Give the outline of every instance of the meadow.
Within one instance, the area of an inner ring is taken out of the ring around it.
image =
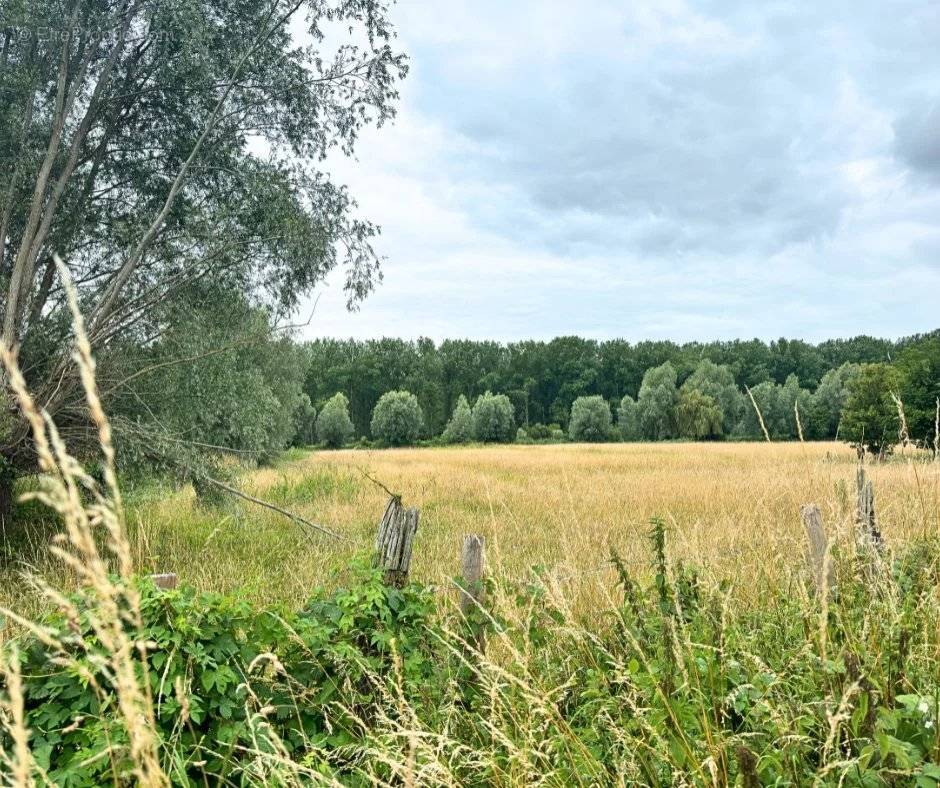
[[[356,553],[369,555],[388,493],[365,476],[377,480],[422,512],[412,576],[419,582],[445,584],[456,573],[463,534],[474,533],[485,536],[490,570],[498,576],[523,576],[535,566],[548,568],[578,593],[609,586],[614,573],[608,561],[612,549],[639,570],[650,565],[647,534],[653,517],[665,520],[674,559],[693,563],[732,580],[746,580],[744,592],[784,584],[792,572],[800,570],[805,538],[798,508],[810,501],[820,505],[828,530],[846,536],[853,527],[857,459],[853,449],[838,443],[643,443],[637,444],[572,444],[296,453],[276,466],[252,472],[242,483],[243,489],[348,537],[348,543],[309,533],[281,515],[238,501],[228,513],[205,509],[186,491],[134,507],[139,563],[155,571],[173,571],[200,589],[224,591],[247,586],[258,601],[301,603],[313,587],[335,583],[335,574]],[[940,530],[940,464],[906,462],[901,458],[869,468],[876,492],[876,507],[888,541],[897,546]]]
[[[290,452],[272,466],[241,473],[240,488],[340,534],[341,540],[308,530],[274,512],[233,497],[207,504],[188,487],[175,490],[152,482],[127,489],[126,538],[109,496],[78,508],[66,471],[55,504],[67,523],[71,569],[48,554],[49,520],[37,515],[2,576],[2,605],[19,617],[5,628],[0,701],[0,772],[18,786],[32,783],[186,785],[739,785],[940,785],[940,642],[936,625],[940,611],[940,463],[908,450],[867,468],[887,549],[882,556],[853,547],[856,453],[836,443],[661,443],[528,445]],[[409,585],[398,591],[367,565],[388,493],[385,486],[422,511]],[[839,588],[818,594],[807,566],[800,504],[817,502],[831,538]],[[460,543],[467,532],[487,538],[487,578],[482,607],[462,617],[456,611]],[[166,593],[131,575],[177,572],[184,588]],[[43,575],[56,590],[44,597],[19,572]],[[101,549],[87,538],[97,522],[104,528]]]
[[[199,591],[241,591],[256,603],[300,606],[317,586],[334,587],[353,556],[370,554],[387,493],[365,475],[401,494],[406,504],[420,507],[421,519],[412,572],[417,581],[448,587],[458,568],[462,535],[475,532],[486,537],[488,569],[494,576],[524,578],[536,567],[549,569],[580,607],[610,587],[615,572],[608,560],[613,549],[641,575],[650,568],[647,534],[651,518],[661,518],[667,527],[672,557],[734,583],[741,599],[787,584],[802,572],[805,537],[799,515],[800,504],[817,502],[830,533],[850,536],[854,518],[856,452],[840,443],[726,443],[578,444],[289,452],[273,466],[244,473],[238,483],[244,491],[279,505],[346,537],[343,541],[313,533],[277,513],[228,496],[218,507],[201,504],[188,486],[178,491],[152,483],[129,490],[128,524],[136,564],[141,572],[174,572]],[[940,531],[940,464],[900,457],[868,467],[886,540],[894,547]],[[47,559],[48,527],[32,527],[16,563],[6,566],[1,598],[5,606],[22,605],[28,589],[13,576],[29,567],[68,585],[69,577]]]

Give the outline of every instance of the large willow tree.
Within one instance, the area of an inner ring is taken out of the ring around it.
[[[102,378],[117,393],[123,381],[146,376],[147,348],[160,341],[181,301],[192,301],[194,291],[210,309],[215,291],[280,316],[292,311],[301,295],[337,266],[344,266],[350,303],[365,295],[378,277],[378,261],[370,242],[377,228],[356,217],[351,196],[317,167],[332,148],[350,152],[362,127],[391,118],[406,59],[396,49],[386,4],[380,0],[4,0],[0,7],[0,305],[2,342],[19,350],[21,365],[39,402],[80,441],[85,428],[79,389],[69,350],[71,328],[53,255],[63,258],[79,293]],[[8,505],[10,477],[32,465],[29,435],[21,417],[5,403],[0,418],[0,507]]]

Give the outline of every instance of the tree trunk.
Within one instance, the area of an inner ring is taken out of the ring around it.
[[[5,463],[5,459],[0,456],[0,543],[5,543],[12,532],[12,521],[14,496],[13,487],[13,475],[4,467]]]

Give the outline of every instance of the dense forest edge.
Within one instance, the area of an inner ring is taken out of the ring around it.
[[[509,343],[470,340],[320,339],[303,342],[276,328],[264,309],[229,302],[228,320],[222,323],[212,310],[196,310],[169,327],[157,343],[127,349],[118,380],[105,378],[101,397],[113,423],[120,468],[127,479],[164,476],[208,492],[201,480],[232,475],[234,466],[266,464],[289,447],[336,448],[507,442],[714,440],[842,440],[882,457],[901,440],[936,452],[940,383],[940,330],[895,340],[862,336],[813,344],[799,340],[702,342],[594,340],[573,336]],[[64,426],[80,457],[94,450],[94,432],[78,424]],[[9,490],[17,471],[11,462],[0,474]]]
[[[934,332],[893,341],[864,336],[813,343],[783,339],[767,343],[760,340],[700,343],[597,341],[573,336],[505,344],[490,341],[381,339],[366,341],[322,339],[302,345],[308,370],[302,387],[318,411],[338,391],[346,396],[354,435],[393,444],[398,437],[373,421],[374,409],[385,392],[403,389],[415,395],[423,418],[419,437],[453,439],[446,427],[461,410],[461,396],[472,403],[487,392],[504,395],[512,407],[513,423],[522,429],[520,440],[568,437],[575,440],[752,439],[770,438],[826,440],[838,437],[867,444],[876,452],[898,440],[899,414],[892,392],[903,402],[910,439],[933,445],[937,398],[940,394],[940,334]],[[516,438],[515,430],[504,429],[497,437],[477,431],[478,440]]]
[[[253,463],[264,463],[288,446],[365,447],[500,442],[655,440],[844,440],[881,455],[902,439],[934,450],[940,382],[940,334],[933,332],[893,341],[862,336],[813,344],[797,340],[690,343],[598,341],[573,336],[505,344],[491,341],[378,339],[369,341],[322,339],[298,343],[271,330],[265,320],[255,317],[260,331],[250,340],[217,350],[224,328],[213,322],[182,323],[138,361],[133,388],[119,388],[109,400],[123,469],[199,476],[198,469],[222,453]],[[179,357],[195,359],[187,364],[174,363]]]

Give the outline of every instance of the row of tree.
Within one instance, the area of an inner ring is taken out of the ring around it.
[[[683,380],[671,360],[646,370],[636,393],[611,401],[600,394],[580,394],[565,411],[564,424],[533,422],[508,393],[481,392],[471,406],[466,394],[460,393],[446,423],[436,429],[420,396],[402,387],[381,394],[372,408],[366,431],[357,429],[351,398],[341,391],[328,398],[317,415],[307,393],[299,423],[298,441],[312,439],[329,446],[342,446],[357,436],[391,446],[408,445],[429,437],[447,443],[558,439],[581,441],[640,440],[798,439],[821,440],[840,437],[878,452],[905,436],[914,442],[934,446],[940,405],[940,336],[927,336],[903,344],[894,363],[845,363],[824,373],[813,390],[802,387],[796,374],[790,373],[782,383],[771,380],[741,387],[730,367],[703,357]],[[439,381],[415,378],[425,395]]]
[[[738,389],[753,388],[766,381],[784,385],[793,374],[808,391],[815,391],[826,373],[847,363],[889,362],[905,348],[923,337],[892,341],[862,336],[846,340],[832,340],[815,345],[797,340],[780,340],[768,343],[758,340],[679,344],[663,341],[631,343],[623,340],[599,341],[574,337],[503,344],[491,341],[447,340],[437,344],[428,338],[411,341],[387,338],[367,341],[324,339],[305,344],[307,375],[305,390],[313,402],[323,402],[338,390],[349,396],[351,417],[358,434],[368,435],[372,409],[385,391],[403,389],[415,393],[425,414],[429,433],[440,434],[461,394],[473,399],[488,390],[508,395],[520,424],[555,423],[567,428],[572,403],[580,396],[599,395],[616,404],[627,394],[636,399],[646,371],[670,362],[681,385],[705,358],[729,369]]]
[[[338,390],[345,393],[353,434],[390,443],[374,414],[387,391],[408,392],[421,419],[412,440],[446,435],[462,398],[471,401],[493,390],[506,397],[514,423],[533,437],[549,437],[553,427],[578,440],[746,439],[845,439],[878,447],[896,440],[901,429],[895,395],[904,403],[910,439],[933,445],[936,400],[940,393],[940,335],[936,332],[893,341],[860,337],[811,345],[802,341],[703,343],[646,342],[633,345],[624,341],[599,342],[572,337],[504,345],[491,342],[417,340],[320,340],[304,345],[307,368],[305,390],[312,404],[322,403]],[[595,415],[588,430],[580,427],[586,408]],[[637,374],[637,365],[650,358],[657,360]]]

